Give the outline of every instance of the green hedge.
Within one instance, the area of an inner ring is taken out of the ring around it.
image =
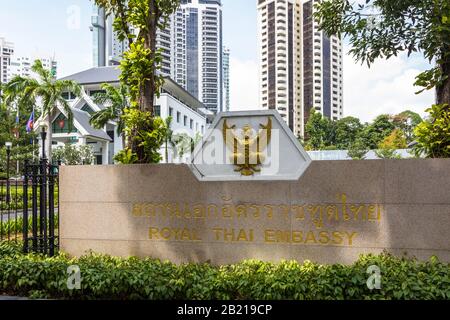
[[[174,264],[157,260],[132,258],[124,259],[101,255],[92,254],[76,259],[71,259],[63,254],[50,258],[34,254],[24,255],[20,253],[21,244],[1,243],[0,248],[0,293],[46,298],[81,299],[184,299],[192,300],[203,299],[254,299],[258,300],[275,299],[450,299],[450,266],[440,262],[434,258],[424,263],[411,259],[397,258],[387,254],[362,256],[357,262],[350,266],[338,265],[320,265],[309,262],[301,264],[292,261],[275,264],[256,261],[247,261],[240,264],[216,267],[206,264],[186,264],[178,266]],[[78,265],[81,271],[82,289],[70,291],[67,287],[67,268],[71,265]],[[381,290],[369,290],[366,284],[368,276],[365,270],[372,265],[377,265],[381,270]]]

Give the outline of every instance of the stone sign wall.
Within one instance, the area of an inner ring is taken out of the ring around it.
[[[215,264],[235,263],[245,259],[259,259],[269,261],[292,259],[302,261],[306,259],[322,263],[352,263],[362,253],[378,253],[384,250],[400,255],[405,253],[423,260],[435,255],[444,261],[450,262],[450,160],[375,160],[371,161],[314,161],[298,181],[270,182],[199,182],[186,165],[100,166],[62,167],[60,177],[60,229],[62,250],[72,255],[78,256],[90,251],[120,256],[148,256],[178,263],[210,261]]]

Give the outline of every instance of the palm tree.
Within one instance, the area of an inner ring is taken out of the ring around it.
[[[126,108],[129,108],[129,98],[128,88],[122,85],[118,88],[108,84],[103,84],[102,88],[104,92],[97,93],[94,97],[94,102],[97,104],[101,104],[105,106],[105,108],[93,114],[89,122],[97,129],[103,129],[109,121],[117,121],[117,135],[122,137],[122,147],[125,148],[125,136],[123,132],[125,125],[122,116]]]
[[[170,144],[172,147],[174,151],[174,159],[175,157],[176,145],[174,141],[174,133],[172,129],[171,128],[172,121],[172,117],[169,116],[164,122],[164,127],[163,131],[165,147],[165,157],[166,163],[169,163],[168,158],[168,145]]]
[[[81,89],[80,85],[74,81],[70,80],[57,80],[51,71],[44,68],[41,60],[36,60],[32,66],[32,71],[37,74],[37,79],[29,77],[16,76],[8,83],[3,86],[5,103],[9,103],[16,102],[18,109],[25,109],[26,106],[39,106],[41,109],[41,115],[42,119],[46,118],[47,134],[46,144],[45,148],[49,162],[51,162],[52,150],[51,151],[52,141],[52,127],[51,122],[53,113],[58,104],[62,107],[68,118],[69,123],[72,123],[73,115],[69,103],[61,96],[65,92],[71,92],[78,96],[80,95]]]
[[[180,162],[181,160],[182,162],[182,157],[186,154],[190,152],[191,153],[194,151],[195,147],[202,139],[202,137],[200,133],[196,133],[196,134],[193,139],[189,134],[185,133],[179,133],[181,134],[174,135],[173,140],[176,147]]]

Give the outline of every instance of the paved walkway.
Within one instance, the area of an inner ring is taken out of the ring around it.
[[[22,297],[8,296],[0,296],[0,300],[30,300],[27,298]]]

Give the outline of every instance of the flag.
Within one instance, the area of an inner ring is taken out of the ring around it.
[[[29,120],[27,121],[26,130],[29,134],[33,129],[34,125],[34,111],[33,111],[30,116]]]

